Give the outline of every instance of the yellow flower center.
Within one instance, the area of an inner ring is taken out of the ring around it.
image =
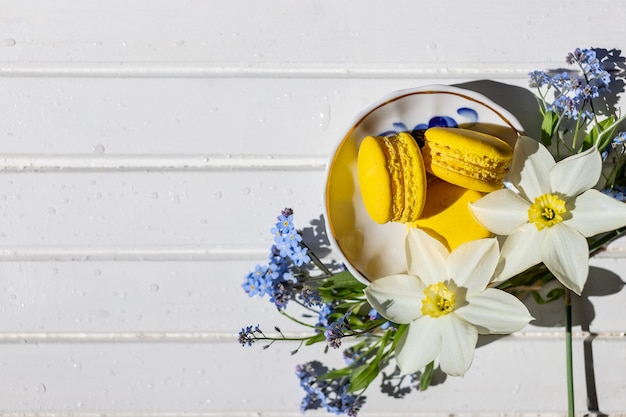
[[[562,215],[566,213],[565,201],[553,194],[545,194],[536,198],[528,211],[528,218],[530,223],[534,223],[538,230],[553,226],[563,221]]]
[[[425,297],[422,301],[422,306],[421,310],[424,315],[428,315],[434,318],[436,318],[454,311],[455,298],[455,294],[451,291],[448,288],[444,283],[440,282],[438,283],[429,285],[424,291]]]

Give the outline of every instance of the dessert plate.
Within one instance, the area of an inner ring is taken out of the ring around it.
[[[324,200],[324,216],[329,240],[348,269],[357,279],[366,284],[376,279],[387,275],[406,272],[405,238],[408,226],[397,223],[379,224],[370,219],[363,204],[357,178],[357,155],[361,140],[368,135],[383,135],[393,132],[408,131],[415,135],[429,127],[436,126],[462,127],[480,131],[494,135],[506,141],[513,146],[518,135],[524,132],[518,120],[509,112],[481,94],[452,86],[432,85],[418,88],[396,91],[375,102],[358,114],[339,143],[327,166]]]

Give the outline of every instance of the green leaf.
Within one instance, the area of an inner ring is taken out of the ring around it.
[[[614,120],[613,116],[610,117],[598,123],[602,130],[594,143],[598,150],[602,151],[609,145],[616,134],[617,129],[622,122],[626,119],[626,115],[617,120]],[[595,130],[595,126],[593,130],[591,131]]]
[[[545,283],[555,278],[547,269],[543,263],[541,263],[529,268],[521,273],[497,285],[496,288],[504,290],[520,286],[531,286],[536,284],[538,280]]]
[[[554,130],[558,122],[559,117],[558,114],[552,111],[547,111],[544,115],[541,128],[542,130],[542,134],[541,141],[544,145],[549,146],[551,145],[552,138],[554,134]]]
[[[346,301],[347,300],[358,300],[363,298],[363,291],[366,286],[355,278],[347,271],[345,271],[334,275],[329,278],[320,286],[319,291],[321,297],[323,301],[329,303],[336,300]]]
[[[359,391],[368,387],[371,382],[376,378],[379,372],[378,360],[373,360],[371,363],[363,365],[355,369],[355,370],[350,379],[350,384],[348,388],[348,392],[354,392]]]
[[[385,350],[394,331],[390,330],[387,330],[381,339],[376,355],[369,364],[365,364],[355,369],[355,373],[351,376],[348,391],[353,392],[364,389],[375,379],[379,372],[381,363],[384,356]]]
[[[320,333],[314,336],[313,336],[306,341],[305,345],[311,345],[316,343],[321,342],[326,340],[324,333]]]
[[[425,391],[431,384],[432,379],[434,371],[434,361],[428,364],[424,370],[420,378],[419,385],[420,392],[421,391]]]
[[[326,288],[339,289],[350,289],[363,290],[366,286],[355,278],[349,271],[344,271],[339,273],[332,276],[326,280],[322,287]]]
[[[597,142],[597,139],[600,133],[598,126],[597,125],[592,127],[585,137],[583,143],[583,150],[589,148],[594,145],[593,144]]]
[[[402,336],[408,329],[409,325],[407,324],[402,324],[397,326],[397,331],[395,332],[393,341],[391,347],[391,349],[395,349],[395,347],[398,342]]]
[[[375,360],[379,362],[382,358],[384,353],[385,348],[386,348],[388,343],[391,336],[394,331],[392,330],[387,330],[381,339],[379,347],[376,356]]]
[[[590,130],[587,134],[584,139],[583,146],[583,150],[589,149],[590,147],[598,145],[598,149],[603,149],[603,147],[600,147],[600,137],[604,132],[605,136],[608,128],[609,130],[612,123],[613,124],[615,120],[613,116],[610,117],[599,122],[595,125]]]

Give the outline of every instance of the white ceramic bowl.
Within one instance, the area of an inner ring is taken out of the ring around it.
[[[509,112],[481,94],[469,90],[443,85],[431,85],[418,88],[396,91],[382,98],[359,113],[340,141],[327,166],[326,185],[324,196],[324,216],[329,240],[350,272],[365,284],[380,277],[406,271],[405,239],[407,231],[406,225],[396,223],[378,224],[371,220],[364,208],[357,179],[357,154],[361,140],[368,135],[379,135],[392,132],[421,130],[431,126],[458,126],[486,132],[497,136],[513,145],[517,136],[524,131],[518,120]]]

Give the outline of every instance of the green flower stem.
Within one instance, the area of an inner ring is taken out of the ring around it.
[[[257,341],[263,340],[267,341],[271,341],[270,345],[273,343],[277,341],[290,341],[305,342],[314,337],[314,336],[292,337],[287,337],[283,336],[279,337],[274,337],[263,335],[264,336],[254,338]]]
[[[566,323],[566,369],[567,381],[568,403],[568,417],[574,417],[575,415],[574,393],[573,378],[572,342],[572,318],[571,297],[569,289],[565,289],[565,301]]]
[[[553,129],[552,133],[552,137],[555,137],[555,132],[556,134],[556,153],[557,159],[561,159],[561,151],[560,149],[562,144],[564,144],[563,140],[562,139],[558,134],[559,130],[561,124],[565,118],[565,112],[564,112],[560,114],[558,119]]]
[[[316,328],[316,326],[302,321],[290,315],[283,310],[281,309],[277,310],[284,316],[296,323],[306,327],[312,328]],[[305,340],[309,338],[308,336],[307,338],[303,340]]]
[[[621,154],[617,156],[617,157],[609,174],[605,178],[605,187],[612,187],[616,184],[619,179],[619,175],[623,168],[624,163],[623,158],[625,154],[624,148],[622,149]]]
[[[367,360],[373,356],[374,356],[374,352],[378,352],[380,344],[381,344],[381,338],[379,338],[371,344],[368,349],[356,357],[353,363],[357,364],[363,359]],[[348,368],[350,367],[349,365]]]
[[[590,251],[590,256],[594,254],[596,251],[601,249],[605,245],[609,243],[626,234],[626,227],[622,227],[624,228],[617,229],[606,234],[590,243],[589,247]]]
[[[572,153],[576,151],[578,145],[577,141],[579,133],[581,126],[581,117],[578,117],[576,121],[575,129],[573,135],[572,149],[571,150]],[[594,115],[595,117],[595,112]]]
[[[354,330],[349,333],[345,333],[344,337],[356,337],[369,334],[374,337],[382,338],[375,332],[380,326],[386,322],[386,319],[378,319],[373,321],[367,326],[361,329]],[[386,331],[389,332],[389,330]]]

